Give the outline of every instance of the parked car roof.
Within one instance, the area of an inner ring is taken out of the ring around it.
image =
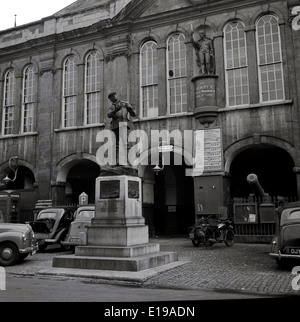
[[[299,205],[296,206],[296,205],[288,207],[285,207],[282,211],[280,224],[283,225],[287,223],[298,222],[300,222],[300,202]]]

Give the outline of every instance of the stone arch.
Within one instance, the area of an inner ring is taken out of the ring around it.
[[[270,136],[258,136],[250,137],[235,143],[225,151],[225,171],[230,174],[230,194],[231,198],[248,197],[253,192],[246,179],[249,174],[254,173],[258,176],[259,181],[264,191],[272,196],[276,197],[280,195],[292,198],[297,197],[297,184],[298,177],[295,172],[295,169],[297,153],[293,147],[289,142]]]
[[[102,49],[98,46],[94,45],[93,48],[86,51],[83,56],[83,64],[87,63],[86,62],[87,57],[92,53],[94,52],[98,52],[100,56],[100,61],[104,60],[104,54]]]
[[[63,159],[58,163],[56,167],[57,171],[56,182],[59,183],[66,183],[67,176],[71,168],[78,164],[83,160],[88,160],[93,162],[97,164],[97,161],[95,156],[90,154],[84,153],[82,154],[74,154],[70,155]]]
[[[297,152],[291,143],[282,139],[274,137],[268,136],[264,136],[256,135],[258,136],[254,136],[243,139],[234,143],[230,146],[224,151],[225,165],[225,172],[229,173],[231,165],[235,157],[241,152],[249,148],[250,147],[254,147],[260,144],[265,144],[278,147],[288,152],[292,158],[295,164],[297,164]]]
[[[272,14],[270,15],[275,15],[279,20],[279,22],[284,20],[285,19],[284,16],[281,11],[276,8],[276,7],[272,5],[268,5],[268,9],[263,11],[262,10],[258,10],[254,13],[250,19],[250,23],[251,25],[255,25],[260,18],[265,15]]]

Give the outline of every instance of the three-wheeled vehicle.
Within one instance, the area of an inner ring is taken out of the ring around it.
[[[80,206],[76,211],[74,215],[74,220],[71,224],[67,235],[64,241],[61,242],[61,244],[67,247],[70,247],[73,252],[76,246],[85,246],[87,243],[87,226],[91,224],[91,221],[95,214],[95,205],[86,205],[84,206]]]
[[[38,242],[39,250],[41,251],[45,250],[47,246],[57,244],[61,246],[63,249],[69,249],[60,242],[65,240],[67,234],[71,223],[73,220],[74,211],[77,209],[73,207],[52,207],[41,210],[38,214],[36,220],[28,223],[32,228],[35,234],[35,238]]]

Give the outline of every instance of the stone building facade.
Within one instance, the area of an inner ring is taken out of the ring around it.
[[[5,186],[2,182],[2,189],[18,191],[21,196],[21,208],[32,208],[38,200],[51,200],[53,204],[76,203],[80,194],[86,192],[91,203],[94,199],[95,181],[101,170],[96,158],[97,152],[102,143],[97,140],[98,133],[109,126],[107,111],[110,105],[108,94],[115,90],[122,99],[135,105],[137,116],[133,121],[133,127],[149,134],[152,130],[204,131],[208,146],[212,139],[209,133],[217,133],[215,138],[221,147],[221,162],[216,168],[213,158],[207,158],[205,173],[199,176],[185,176],[188,165],[160,164],[163,169],[156,176],[151,165],[138,165],[139,176],[143,179],[143,212],[153,232],[159,234],[185,233],[198,216],[215,213],[234,212],[231,201],[235,198],[246,198],[253,192],[245,179],[249,173],[256,173],[265,192],[274,197],[280,195],[297,199],[300,193],[300,150],[299,115],[300,31],[297,24],[297,0],[247,0],[238,2],[230,0],[92,0],[86,1],[78,0],[56,14],[37,21],[0,32],[0,101],[2,105],[0,116],[0,180],[9,174],[8,159],[13,156],[18,156],[19,167],[17,180]],[[200,39],[198,33],[202,27],[213,42],[216,83],[216,112],[211,124],[201,123],[195,117],[195,85],[192,80],[200,74],[194,42]],[[172,161],[176,154],[171,154]]]

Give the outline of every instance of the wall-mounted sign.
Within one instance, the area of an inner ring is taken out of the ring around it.
[[[222,171],[223,167],[223,157],[222,144],[221,129],[219,128],[211,128],[213,129],[208,129],[204,130],[204,170],[205,172],[210,171]]]

